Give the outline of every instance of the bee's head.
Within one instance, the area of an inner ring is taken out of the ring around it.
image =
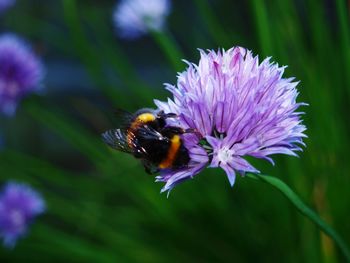
[[[166,123],[166,119],[169,118],[176,118],[177,116],[177,114],[173,113],[166,113],[163,110],[159,111],[156,115],[156,119],[160,128],[161,128],[165,127]]]

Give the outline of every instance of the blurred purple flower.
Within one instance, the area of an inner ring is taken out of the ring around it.
[[[12,6],[14,5],[15,1],[16,0],[0,0],[0,13],[4,12],[6,10]]]
[[[9,116],[14,114],[18,103],[23,97],[29,93],[34,91],[38,88],[43,76],[43,68],[41,63],[37,57],[25,43],[15,36],[7,34],[0,36],[0,111]]]
[[[2,238],[5,247],[10,248],[14,247],[18,238],[22,237],[26,232],[29,224],[34,218],[45,211],[45,203],[41,196],[35,191],[27,185],[13,182],[9,182],[4,187],[0,195],[0,238]]]
[[[293,82],[294,78],[282,78],[285,67],[280,67],[267,58],[260,63],[258,57],[254,57],[250,51],[240,47],[235,47],[226,51],[208,52],[201,51],[201,57],[198,66],[190,63],[186,71],[179,74],[176,86],[167,84],[166,88],[172,92],[174,98],[164,102],[155,100],[156,106],[167,113],[176,113],[180,117],[176,120],[169,120],[169,125],[175,125],[186,128],[192,128],[196,130],[196,134],[184,134],[184,142],[191,155],[191,161],[188,168],[180,170],[163,172],[157,177],[157,181],[167,182],[161,191],[169,191],[179,182],[192,177],[203,169],[208,163],[210,167],[221,167],[226,173],[231,185],[235,182],[236,171],[242,175],[246,172],[258,173],[260,172],[242,157],[251,156],[268,160],[273,164],[270,155],[279,153],[296,156],[295,151],[301,151],[300,145],[304,145],[302,138],[307,136],[303,133],[306,129],[300,118],[300,112],[296,112],[298,107],[305,104],[296,102],[298,92],[296,88],[298,82]]]
[[[170,12],[171,5],[169,0],[121,0],[116,7],[113,16],[113,20],[116,27],[120,36],[126,38],[130,39],[134,39],[143,35],[147,34],[150,30],[159,31],[163,29],[165,23],[165,19]]]

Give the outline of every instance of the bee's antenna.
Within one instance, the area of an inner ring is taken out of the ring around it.
[[[161,118],[167,119],[168,118],[177,118],[178,116],[177,114],[173,113],[166,113],[162,110],[160,111],[159,111],[157,115]]]

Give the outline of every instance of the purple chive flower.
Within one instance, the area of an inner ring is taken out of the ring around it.
[[[22,237],[27,231],[28,226],[34,218],[45,211],[45,203],[41,196],[35,191],[27,185],[13,182],[9,182],[4,187],[0,195],[0,238],[3,239],[3,243],[5,247],[10,248],[14,247],[18,238]]]
[[[235,181],[237,171],[242,175],[247,172],[258,173],[260,172],[243,157],[248,156],[265,159],[274,164],[270,156],[274,154],[284,154],[296,156],[295,151],[301,151],[300,145],[304,145],[302,138],[307,136],[303,133],[306,129],[300,118],[300,112],[296,112],[298,107],[305,104],[296,102],[298,92],[296,88],[298,82],[293,82],[294,78],[282,78],[285,67],[280,67],[267,58],[260,63],[258,57],[254,57],[250,51],[240,47],[235,47],[226,51],[208,52],[200,51],[201,57],[198,65],[189,63],[187,70],[179,74],[176,86],[167,84],[166,88],[173,94],[173,98],[165,102],[154,100],[157,107],[167,113],[175,113],[180,117],[176,120],[169,119],[169,124],[197,130],[192,134],[183,135],[184,143],[190,154],[191,160],[189,167],[176,171],[164,171],[157,177],[157,181],[161,181],[166,183],[161,191],[169,191],[178,183],[186,179],[191,178],[205,167],[221,167],[226,173],[231,186]]]
[[[0,13],[4,12],[6,10],[12,6],[14,5],[15,1],[16,0],[0,0]]]
[[[170,12],[170,6],[171,8],[170,0],[121,0],[116,7],[113,16],[113,21],[117,29],[120,36],[126,38],[130,39],[134,39],[141,36],[146,34],[150,31],[161,31],[163,28],[165,23],[165,19]]]
[[[41,63],[37,57],[23,41],[12,35],[0,35],[0,110],[6,115],[10,116],[14,114],[18,103],[24,96],[34,91],[38,88],[43,76],[43,68]]]

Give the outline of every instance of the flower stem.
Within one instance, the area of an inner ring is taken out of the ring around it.
[[[101,10],[94,8],[87,8],[80,11],[84,16],[83,23],[87,25],[90,30],[90,34],[93,34],[98,49],[101,56],[115,72],[116,74],[127,87],[122,91],[128,93],[127,96],[132,97],[137,97],[140,99],[135,101],[131,100],[130,103],[136,103],[140,108],[139,102],[141,101],[146,104],[153,102],[151,89],[144,81],[140,79],[139,74],[131,63],[129,58],[118,41],[116,40],[114,35],[110,33],[109,23],[111,18],[107,17],[102,18]],[[84,6],[79,6],[80,10]]]
[[[232,46],[232,43],[238,42],[236,36],[234,40],[233,37],[234,34],[230,34],[225,31],[223,26],[220,23],[219,19],[215,16],[215,11],[208,0],[194,0],[194,4],[195,4],[199,14],[202,18],[204,23],[210,34],[218,46],[225,48],[228,48]]]
[[[346,71],[349,72],[350,70],[350,28],[348,20],[347,11],[347,7],[346,3],[343,2],[345,1],[337,0],[336,3],[339,25],[341,32],[340,37],[340,41],[343,51],[342,49],[342,54],[344,54],[344,60]],[[348,83],[348,88],[350,85],[350,78],[349,74],[346,74],[347,79]]]
[[[308,218],[313,222],[325,233],[334,240],[334,241],[338,246],[346,258],[347,262],[350,262],[350,252],[347,246],[343,240],[334,229],[330,226],[324,221],[311,209],[306,205],[303,202],[300,198],[291,188],[278,178],[270,176],[258,174],[247,173],[246,176],[249,178],[265,182],[273,186],[283,193],[283,195],[296,207],[298,211]]]
[[[184,68],[185,64],[181,62],[181,59],[185,57],[184,56],[181,51],[173,36],[168,32],[167,31],[161,32],[155,31],[151,31],[153,37],[162,50],[169,60],[175,70],[178,72],[182,71]]]
[[[59,113],[57,109],[51,108],[44,104],[40,104],[38,100],[33,99],[31,100],[27,99],[23,105],[26,112],[35,120],[42,124],[56,133],[66,140],[74,146],[85,155],[98,165],[101,166],[107,155],[102,146],[102,142],[97,138],[95,134],[92,134],[86,130],[72,119],[64,115]]]
[[[84,64],[89,73],[95,81],[105,94],[115,102],[117,102],[122,108],[126,104],[121,98],[114,86],[110,85],[106,80],[101,63],[101,59],[96,52],[96,49],[90,45],[80,21],[80,17],[78,16],[78,12],[77,1],[73,0],[64,0],[62,3],[63,7],[63,11],[64,19],[69,30],[70,36],[69,42],[71,41],[76,53],[80,59]]]
[[[265,56],[273,54],[273,43],[271,37],[271,26],[269,22],[269,15],[267,11],[266,3],[264,1],[256,0],[251,0],[252,9],[254,13],[255,21],[258,34],[261,48],[264,55]]]

